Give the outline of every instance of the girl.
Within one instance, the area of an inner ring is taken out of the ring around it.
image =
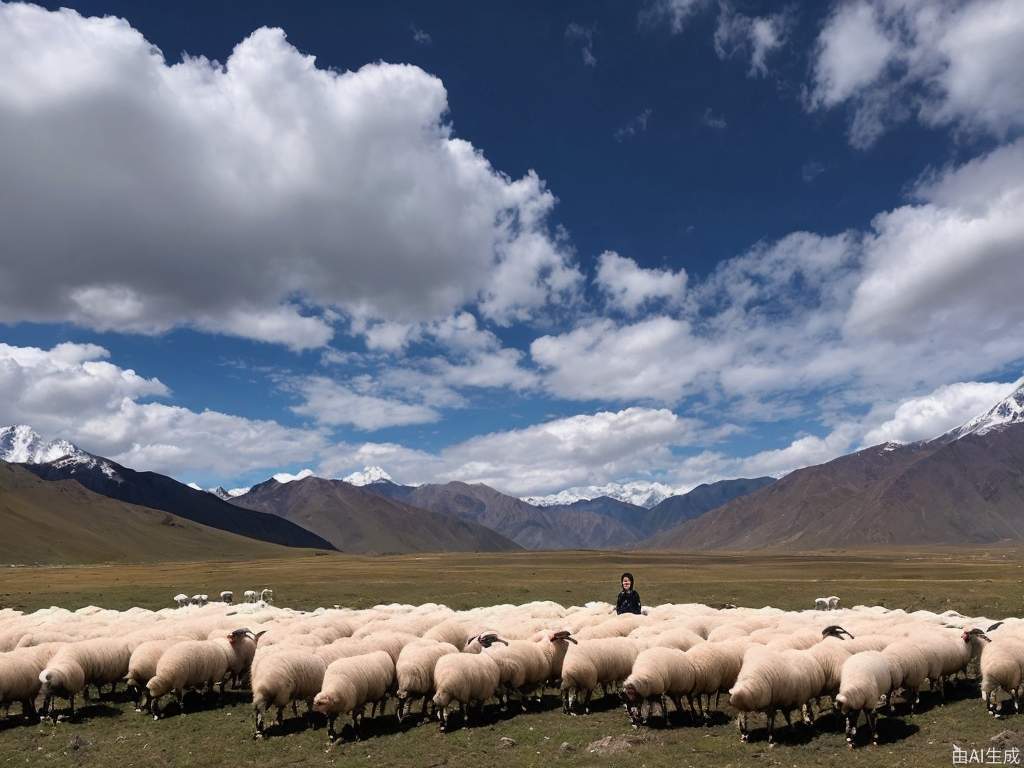
[[[615,610],[617,614],[630,613],[637,614],[641,614],[641,603],[639,594],[634,588],[634,579],[632,573],[626,572],[620,578],[622,589],[618,596]]]

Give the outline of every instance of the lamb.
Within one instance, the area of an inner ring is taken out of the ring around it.
[[[466,717],[467,709],[475,704],[482,709],[485,702],[494,696],[500,680],[500,670],[495,660],[486,654],[475,654],[460,653],[445,655],[438,659],[434,671],[435,692],[432,702],[438,712],[442,731],[447,731],[449,719],[449,708],[453,703],[457,703],[462,714]]]
[[[750,647],[746,653],[735,684],[730,690],[730,704],[739,711],[738,725],[742,742],[750,741],[747,720],[749,712],[764,712],[767,718],[768,743],[774,743],[774,720],[778,711],[782,711],[787,723],[791,726],[790,711],[801,708],[807,720],[806,705],[813,699],[818,697],[825,685],[825,674],[815,655],[807,650],[776,650],[755,645]]]
[[[178,608],[183,608],[189,604],[189,597],[182,593],[180,593],[173,598]]]
[[[146,686],[151,702],[150,707],[155,720],[161,717],[160,698],[171,692],[175,697],[180,713],[185,714],[184,694],[187,690],[196,689],[207,686],[209,691],[219,682],[223,691],[223,682],[229,671],[229,653],[221,642],[214,640],[187,640],[175,644],[165,651],[158,660],[155,673]]]
[[[273,605],[274,595],[273,590],[268,588],[264,588],[260,594],[260,600],[265,603],[269,605]]]
[[[817,597],[814,602],[816,610],[829,610],[829,599],[826,597]]]
[[[379,702],[382,711],[388,692],[392,690],[395,680],[395,663],[385,651],[376,651],[369,654],[344,658],[332,662],[326,669],[321,691],[314,698],[312,709],[328,717],[328,737],[333,741],[336,737],[335,722],[339,714],[351,713],[354,728],[358,734],[363,719],[365,704],[373,703],[372,717],[375,713]]]
[[[827,597],[828,605],[828,610],[838,610],[840,605],[840,598],[834,595]]]
[[[563,701],[563,711],[573,715],[576,701],[581,702],[585,714],[589,714],[589,702],[597,685],[618,684],[628,677],[638,654],[642,649],[638,641],[622,637],[613,637],[588,640],[573,646],[566,654],[562,667],[561,693]]]
[[[892,688],[892,678],[889,662],[881,651],[864,651],[852,655],[844,662],[841,672],[840,689],[835,701],[846,718],[846,735],[848,746],[852,748],[860,713],[863,711],[871,731],[873,744],[877,744],[877,718],[876,711],[884,697],[888,696]]]
[[[136,698],[135,705],[136,711],[142,711],[143,707],[149,708],[151,700],[147,686],[148,681],[156,674],[157,663],[165,651],[184,638],[171,638],[151,640],[140,643],[132,652],[129,659],[128,668],[125,680],[130,689],[134,689]]]
[[[428,703],[434,692],[434,670],[437,660],[445,655],[459,652],[455,646],[449,643],[427,640],[421,640],[407,644],[402,649],[396,662],[397,708],[398,721],[402,721],[412,701],[422,698],[422,709],[421,716],[425,716]]]
[[[990,713],[996,718],[1000,718],[1000,706],[995,697],[1000,689],[1009,694],[1013,702],[1015,711],[1020,712],[1021,687],[1024,680],[1024,639],[1011,636],[997,636],[983,648],[980,660],[981,684],[981,697]]]
[[[683,712],[682,696],[690,697],[694,687],[696,674],[692,664],[684,651],[675,648],[653,647],[639,652],[630,674],[623,683],[623,693],[631,720],[636,725],[643,717],[643,708],[645,704],[650,707],[658,703],[667,721],[667,712],[662,702],[666,696],[671,699],[677,712]]]
[[[233,601],[233,592],[228,590],[220,591],[220,599],[222,603],[231,604]]]
[[[57,716],[56,709],[52,706],[54,697],[60,696],[67,699],[69,704],[69,716],[75,717],[74,702],[77,693],[85,691],[87,684],[95,685],[98,693],[101,685],[110,684],[113,688],[126,674],[130,654],[127,644],[120,640],[109,638],[94,638],[64,645],[53,657],[39,675],[44,702],[43,708],[56,721]]]
[[[252,689],[255,718],[255,738],[261,737],[265,730],[264,715],[271,706],[277,706],[277,725],[282,724],[284,707],[291,702],[304,701],[312,712],[313,700],[322,687],[327,665],[322,657],[307,650],[282,649],[258,659],[252,668]]]
[[[243,594],[243,598],[246,603],[256,603],[258,599],[258,593],[254,590],[245,590]]]

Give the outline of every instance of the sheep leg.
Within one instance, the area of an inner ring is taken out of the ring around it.
[[[719,706],[719,699],[721,691],[716,691],[715,696],[715,709],[717,710]]]
[[[860,710],[854,710],[852,713],[852,721],[851,718],[851,714],[847,714],[846,719],[846,736],[848,747],[852,749],[854,746],[854,738],[856,735],[856,729],[857,721],[859,720]]]
[[[264,723],[263,712],[260,708],[255,708],[255,726],[253,738],[260,738],[263,736],[264,728]]]
[[[33,700],[30,698],[22,699],[22,710],[23,716],[32,721],[39,721],[39,716],[35,708]]]
[[[774,738],[774,723],[776,715],[776,710],[772,709],[767,714],[767,738],[769,746],[774,746],[775,741]]]
[[[747,727],[747,714],[744,712],[740,712],[738,716],[737,721],[741,743],[749,742],[749,733]]]
[[[590,715],[589,705],[593,693],[593,689],[589,689],[584,693],[583,704],[584,715]]]
[[[328,733],[329,741],[333,742],[337,739],[337,734],[335,728],[336,719],[336,715],[333,714],[328,716]]]
[[[873,746],[877,746],[878,744],[877,721],[878,717],[877,713],[869,711],[865,713],[871,733]]]
[[[284,725],[283,724],[284,705],[278,705],[276,715],[275,721],[278,726]]]
[[[69,703],[69,719],[74,720],[75,718],[75,695],[71,694],[68,699]]]
[[[447,710],[447,705],[443,705],[438,711],[438,715],[440,723],[440,730],[442,733],[446,731],[447,727],[447,717],[448,719]]]
[[[291,703],[292,710],[293,714],[293,716],[297,718],[298,716],[298,708],[297,704],[298,704],[297,700],[293,700]]]

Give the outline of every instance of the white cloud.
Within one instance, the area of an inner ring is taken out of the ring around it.
[[[707,430],[700,422],[678,416],[670,410],[633,407],[617,411],[605,411],[556,419],[519,429],[481,435],[448,447],[436,454],[392,444],[372,443],[336,446],[321,466],[321,472],[335,477],[367,465],[381,466],[399,482],[414,483],[454,480],[486,483],[503,491],[518,495],[556,491],[570,486],[598,484],[623,475],[635,476],[661,472],[675,461],[670,448],[700,440],[714,440],[729,430]]]
[[[650,108],[645,108],[628,120],[625,124],[615,131],[614,136],[615,140],[620,142],[644,132],[647,130],[649,120],[654,111]]]
[[[169,396],[167,387],[156,378],[146,378],[106,361],[108,351],[95,345],[61,344],[49,350],[0,344],[0,423],[28,423],[47,438],[66,438],[87,450],[139,470],[152,470],[171,474],[204,472],[228,477],[253,470],[274,467],[308,458],[327,444],[324,436],[315,431],[288,428],[270,420],[255,420],[209,410],[199,412],[159,402],[144,402],[148,398]]]
[[[710,107],[707,107],[701,117],[702,124],[710,128],[717,130],[723,130],[728,127],[728,123],[723,115],[715,115]]]
[[[595,281],[612,306],[628,314],[634,314],[644,306],[655,300],[664,300],[671,303],[681,301],[684,294],[687,278],[685,270],[642,269],[633,259],[623,257],[612,251],[606,251],[600,255]]]
[[[867,147],[893,124],[914,114],[928,126],[952,125],[964,130],[1003,137],[1024,126],[1024,79],[1007,75],[1019,68],[1019,52],[1024,45],[1024,6],[1016,0],[939,0],[859,0],[837,4],[818,35],[808,104],[812,108],[829,108],[848,102],[853,110],[850,138],[854,146]]]
[[[330,426],[351,425],[363,430],[374,430],[394,426],[430,423],[440,420],[440,414],[431,407],[368,394],[362,394],[345,385],[322,376],[313,376],[293,383],[293,387],[302,398],[302,403],[291,407],[295,413],[313,418],[317,423]]]
[[[593,52],[593,40],[596,29],[596,25],[586,26],[577,22],[571,22],[567,25],[565,35],[567,40],[580,42],[581,46],[581,54],[583,62],[586,66],[593,67],[597,65],[597,60]]]
[[[281,30],[261,28],[239,43],[223,64],[194,56],[169,64],[160,51],[121,18],[84,18],[72,10],[49,11],[27,4],[0,5],[0,102],[0,193],[6,201],[0,212],[7,258],[0,267],[0,322],[67,321],[102,330],[158,333],[179,325],[304,348],[321,346],[331,338],[337,309],[355,319],[411,324],[431,321],[478,302],[484,317],[503,323],[528,316],[577,289],[580,278],[567,245],[549,232],[548,220],[556,199],[534,172],[513,180],[495,170],[477,148],[453,136],[442,82],[415,66],[378,63],[342,74],[322,67],[289,44]],[[376,344],[397,344],[393,333],[377,330]]]
[[[690,18],[709,4],[709,0],[652,0],[640,11],[640,23],[650,25],[667,24],[672,34],[678,34],[682,32]]]
[[[789,24],[788,13],[780,13],[759,17],[747,16],[737,12],[729,2],[721,2],[714,38],[715,51],[719,58],[725,59],[742,53],[750,58],[748,76],[767,76],[767,57],[784,44]]]
[[[1023,379],[1014,382],[962,382],[939,387],[926,395],[910,398],[897,405],[890,418],[868,431],[862,441],[864,445],[873,445],[885,442],[896,442],[905,443],[934,438],[966,422],[989,409],[1024,383]]]
[[[431,45],[433,41],[431,36],[428,32],[413,25],[411,25],[410,29],[412,33],[413,39],[417,44],[427,46]]]

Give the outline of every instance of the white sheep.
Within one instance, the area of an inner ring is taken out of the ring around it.
[[[634,724],[645,720],[644,707],[649,712],[654,705],[659,705],[667,722],[667,713],[664,703],[666,697],[672,700],[677,712],[683,712],[682,697],[691,697],[695,682],[695,670],[685,652],[677,648],[651,647],[638,653],[630,674],[623,683],[623,694],[626,700],[627,711]]]
[[[891,691],[888,698],[890,710],[894,709],[895,694],[902,689],[912,715],[919,700],[918,692],[927,678],[929,669],[928,658],[919,645],[911,640],[901,638],[886,646],[881,652],[890,665]]]
[[[1020,712],[1021,687],[1024,680],[1024,639],[1012,636],[996,636],[983,648],[980,659],[981,687],[981,697],[990,713],[997,718],[1001,716],[1001,706],[996,697],[999,690],[1005,691],[1011,698],[1015,711]]]
[[[173,637],[146,641],[139,644],[131,653],[125,678],[128,687],[135,691],[135,710],[140,712],[144,708],[148,709],[151,700],[147,686],[148,681],[156,674],[157,664],[163,653],[176,643],[181,641],[185,638]]]
[[[23,716],[33,720],[39,718],[34,705],[42,684],[39,676],[41,671],[59,648],[59,644],[47,644],[12,651],[0,654],[0,705],[6,709],[14,702],[21,702]]]
[[[642,650],[641,642],[625,637],[611,637],[581,641],[569,649],[563,661],[561,691],[564,713],[575,714],[575,705],[579,701],[585,714],[589,714],[589,703],[597,686],[617,685],[628,677],[638,654]]]
[[[475,704],[482,709],[486,701],[494,697],[500,681],[500,670],[493,658],[485,654],[458,653],[445,655],[438,659],[434,671],[435,694],[432,700],[438,713],[442,731],[447,730],[450,716],[449,709],[453,703],[457,703],[464,719],[468,712]]]
[[[366,704],[373,704],[372,718],[378,706],[383,710],[383,703],[395,683],[395,662],[385,651],[376,651],[369,654],[338,659],[330,664],[326,669],[321,691],[314,696],[313,711],[326,715],[328,720],[328,736],[333,741],[336,736],[335,723],[338,716],[351,712],[353,728],[358,736],[362,723]]]
[[[553,650],[550,642],[537,642],[526,640],[514,640],[508,641],[501,638],[496,638],[482,651],[494,658],[500,669],[500,684],[503,688],[502,697],[506,703],[511,695],[515,694],[519,696],[521,708],[526,711],[528,698],[547,682],[550,674],[551,662],[549,655]]]
[[[274,597],[274,593],[272,589],[264,588],[260,594],[260,600],[265,603],[269,605],[273,604]]]
[[[833,595],[827,597],[828,610],[838,610],[840,605],[840,597]]]
[[[254,590],[244,590],[243,596],[244,602],[249,603],[256,603],[258,599],[258,593]]]
[[[774,743],[774,722],[777,712],[782,711],[788,725],[792,725],[789,713],[797,708],[805,712],[808,702],[820,696],[825,684],[825,674],[816,656],[808,650],[779,650],[753,645],[746,652],[736,681],[729,692],[731,705],[739,711],[738,724],[742,741],[749,741],[748,716],[752,711],[766,714],[768,743]]]
[[[126,643],[118,639],[100,637],[66,644],[56,653],[39,675],[44,699],[43,708],[55,722],[58,715],[52,701],[56,696],[68,699],[70,717],[75,715],[74,702],[78,692],[85,692],[88,685],[96,685],[98,696],[100,686],[110,684],[113,690],[116,685],[126,675],[130,652]]]
[[[178,593],[173,599],[179,609],[188,605],[190,600],[189,596],[182,593]]]
[[[185,691],[206,687],[210,692],[218,682],[223,687],[223,682],[229,671],[229,657],[223,643],[216,640],[188,640],[174,644],[163,653],[158,660],[155,673],[146,686],[151,702],[151,709],[154,719],[159,719],[161,715],[160,699],[169,693],[175,697],[180,713],[185,713],[184,698]]]
[[[829,599],[826,597],[819,597],[815,598],[814,605],[815,609],[818,610],[824,611],[829,609]]]
[[[710,721],[711,695],[715,695],[717,708],[719,693],[727,692],[735,685],[746,651],[752,645],[749,641],[741,639],[716,642],[706,642],[695,646],[686,652],[695,672],[694,694],[697,714],[706,721]]]
[[[264,732],[264,715],[272,705],[277,708],[276,724],[280,725],[283,721],[284,707],[290,703],[300,701],[307,702],[308,712],[312,711],[314,697],[321,690],[327,665],[322,657],[305,649],[289,649],[285,648],[256,659],[252,668],[251,683],[255,716],[255,736],[260,737]]]
[[[844,663],[841,672],[840,690],[835,700],[846,719],[846,736],[848,745],[852,748],[860,713],[864,713],[871,731],[873,743],[877,744],[877,709],[890,692],[892,687],[892,678],[889,662],[880,651],[865,651],[851,655]]]
[[[231,604],[233,601],[233,592],[229,590],[225,590],[220,592],[220,601],[227,604]]]
[[[411,702],[422,697],[422,716],[426,715],[427,706],[434,693],[434,669],[438,659],[445,655],[459,652],[458,648],[449,643],[423,639],[407,644],[402,649],[396,662],[397,714],[400,723],[409,710]]]

